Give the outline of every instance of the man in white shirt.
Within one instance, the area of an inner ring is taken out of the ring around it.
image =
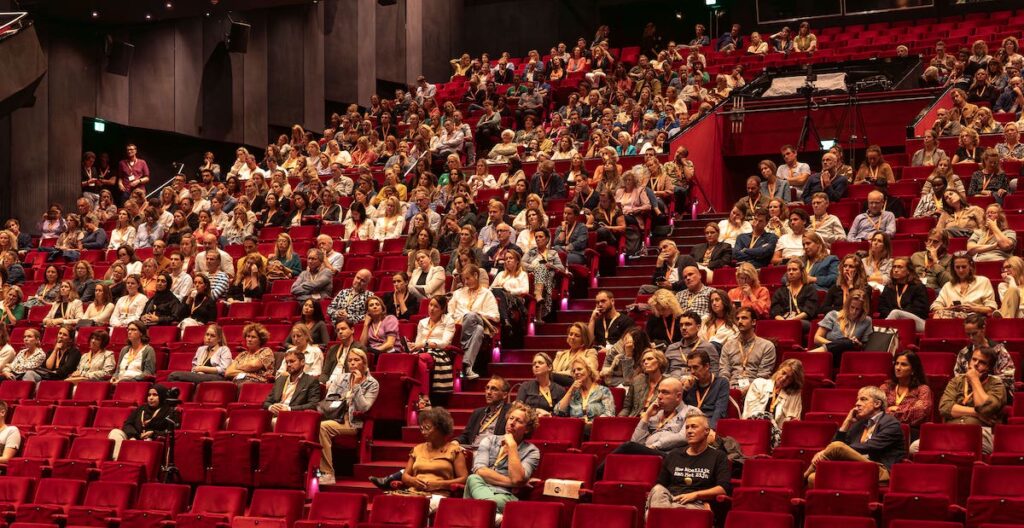
[[[316,240],[317,248],[323,252],[324,262],[334,273],[341,271],[344,263],[344,255],[334,250],[333,245],[333,241],[329,235],[318,235]]]
[[[781,149],[781,153],[785,162],[777,168],[776,175],[779,179],[787,181],[791,187],[797,189],[797,195],[800,196],[807,181],[810,176],[811,172],[809,165],[798,161],[796,149],[793,145],[786,144]]]
[[[354,183],[352,179],[342,173],[342,164],[338,163],[330,163],[332,177],[327,183],[327,187],[332,189],[340,196],[351,196],[354,188]],[[349,155],[346,151],[344,155]]]
[[[172,278],[171,292],[182,302],[189,296],[193,290],[193,280],[191,276],[183,271],[184,260],[180,252],[175,251],[170,254],[170,274]]]
[[[436,85],[428,83],[426,79],[423,75],[417,76],[417,84],[415,100],[418,104],[422,106],[425,100],[435,98],[437,90]]]
[[[210,233],[203,235],[202,244],[202,249],[207,251],[212,249],[220,252],[219,269],[229,276],[228,277],[233,278],[236,270],[233,264],[233,260],[228,253],[219,248],[219,243],[217,237]],[[206,259],[201,255],[195,259],[195,273],[208,273],[212,275],[216,270],[211,271],[208,267]]]
[[[489,289],[481,287],[479,280],[479,268],[471,265],[462,268],[461,275],[464,286],[454,292],[448,306],[450,314],[454,320],[462,324],[461,344],[464,352],[463,363],[466,380],[478,379],[480,375],[472,369],[481,347],[485,334],[490,334],[490,330],[501,320],[496,299]]]

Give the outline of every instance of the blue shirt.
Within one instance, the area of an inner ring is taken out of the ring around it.
[[[753,233],[746,233],[740,234],[737,238],[733,253],[734,258],[737,263],[748,262],[752,264],[756,267],[762,267],[769,266],[774,253],[778,238],[772,233],[768,232],[764,232],[754,240]],[[752,240],[755,244],[751,247]]]
[[[490,468],[502,475],[509,476],[507,456],[498,463],[498,455],[504,444],[504,435],[489,435],[482,440],[474,455],[471,473],[475,474],[477,470],[486,467]],[[526,480],[530,477],[539,464],[540,460],[540,450],[534,445],[525,440],[518,445],[517,450]],[[515,489],[493,485],[489,485],[495,493],[513,494]]]

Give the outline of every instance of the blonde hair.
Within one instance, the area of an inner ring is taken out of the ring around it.
[[[669,290],[662,288],[656,291],[650,298],[647,303],[660,313],[671,312],[672,316],[677,317],[681,316],[684,312],[675,295]]]
[[[752,288],[756,289],[760,286],[759,275],[757,269],[753,265],[748,262],[744,262],[737,266],[735,274],[737,278],[741,276],[746,277],[751,284]]]

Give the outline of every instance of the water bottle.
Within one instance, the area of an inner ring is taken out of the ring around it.
[[[695,200],[691,206],[691,219],[693,220],[697,220],[698,203],[699,202]]]

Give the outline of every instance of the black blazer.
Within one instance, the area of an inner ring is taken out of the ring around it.
[[[714,269],[731,265],[732,261],[732,248],[728,243],[720,242],[713,248],[708,267]],[[691,251],[691,255],[696,262],[701,262],[707,249],[707,243],[702,243],[694,246]]]
[[[683,280],[683,270],[688,266],[696,266],[697,262],[691,256],[680,253],[677,256],[674,263],[665,262],[661,266],[657,266],[652,275],[652,283],[659,286],[659,281],[664,280],[670,269],[670,265],[674,266],[677,270],[678,280],[671,284],[671,289],[675,291],[681,290],[685,288],[685,284]]]
[[[271,405],[278,403],[284,403],[289,405],[291,410],[295,411],[306,410],[315,410],[321,399],[321,393],[319,381],[314,377],[307,374],[303,373],[298,380],[296,389],[292,396],[290,402],[281,402],[286,381],[288,377],[287,374],[281,375],[274,381],[274,385],[272,390],[263,403],[263,408],[268,410]]]
[[[807,315],[806,320],[812,320],[818,312],[818,303],[817,290],[813,285],[805,284],[799,292],[796,301],[800,311]],[[771,302],[770,315],[772,318],[783,315],[791,311],[791,306],[790,295],[788,287],[783,286],[776,289],[772,296]]]
[[[895,284],[887,285],[880,296],[878,310],[881,318],[887,318],[890,312],[896,309],[900,309],[914,314],[923,319],[927,319],[930,307],[930,303],[928,298],[927,287],[923,285],[920,281],[916,281],[908,285],[901,299],[900,305],[897,305],[897,290]]]
[[[566,388],[559,384],[552,381],[549,386],[552,400],[551,406],[539,392],[539,386],[537,380],[530,380],[521,384],[516,397],[517,401],[522,402],[536,409],[542,409],[550,413],[554,413],[553,407],[563,398],[566,392]]]
[[[471,445],[477,437],[484,418],[486,416],[488,408],[484,406],[473,411],[462,434],[457,437],[456,441],[463,445]],[[504,403],[498,416],[495,424],[494,435],[505,435],[505,429],[506,415],[511,406],[509,403]]]
[[[858,452],[866,456],[873,462],[879,463],[889,468],[895,463],[906,458],[905,441],[900,423],[896,418],[887,413],[883,413],[878,419],[877,426],[869,439],[865,442],[859,442],[867,421],[859,421],[852,425],[848,432],[837,431],[834,440],[845,443]]]

